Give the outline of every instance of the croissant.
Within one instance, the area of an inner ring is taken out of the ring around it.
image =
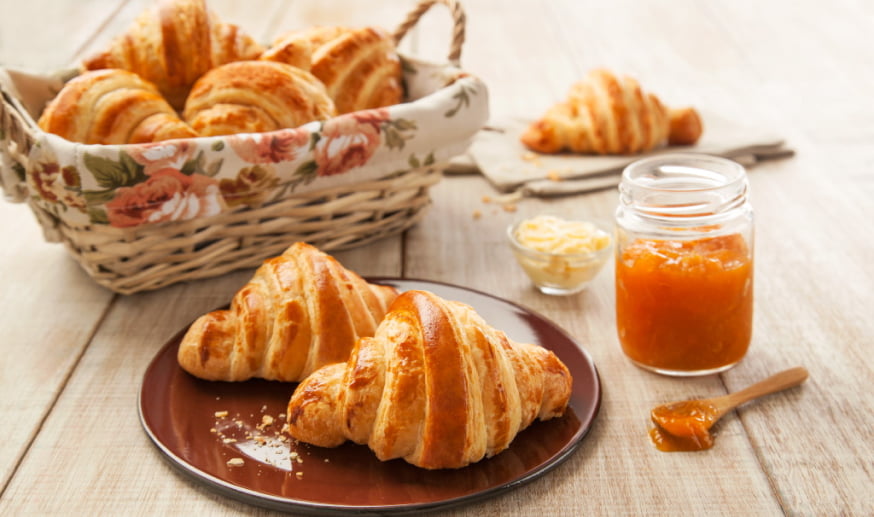
[[[311,71],[314,42],[307,38],[305,33],[288,33],[276,39],[272,45],[266,48],[258,59],[284,63],[307,71]]]
[[[178,117],[173,109],[159,93],[155,86],[133,73],[116,69],[89,71],[69,80],[46,107],[38,120],[39,127],[47,132],[56,134],[70,141],[88,144],[112,144],[141,143],[196,136],[195,132]]]
[[[537,345],[517,343],[486,323],[472,308],[462,303],[445,300],[429,292],[412,290],[397,297],[373,337],[360,339],[347,362],[328,365],[314,372],[297,387],[288,405],[288,432],[295,439],[318,446],[335,447],[347,440],[368,445],[380,460],[400,458],[425,469],[459,468],[504,451],[517,434],[537,418],[543,420],[562,415],[570,399],[572,379],[568,369],[553,353]]]
[[[154,84],[175,109],[181,109],[190,88],[196,79],[212,68],[229,62],[256,58],[264,51],[262,47],[235,25],[223,23],[206,7],[205,0],[159,0],[155,6],[142,12],[126,32],[113,40],[106,49],[84,60],[81,66],[86,70],[109,68],[122,68],[136,73]]]
[[[703,130],[700,117],[694,108],[686,108],[670,110],[653,94],[644,92],[635,79],[628,77],[617,77],[607,70],[597,69],[590,72],[585,79],[573,85],[567,99],[549,108],[543,117],[530,125],[520,138],[523,144],[532,150],[544,153],[555,153],[563,151],[594,154],[631,154],[649,151],[666,143],[673,145],[691,145],[697,141]]]
[[[290,32],[279,37],[262,55],[262,59],[280,61],[307,69],[325,84],[329,94],[336,105],[339,114],[360,110],[387,106],[399,103],[402,98],[401,65],[391,36],[383,29],[376,27],[350,28],[341,27],[317,27],[299,32]]]
[[[282,255],[266,260],[256,271],[252,279],[236,293],[229,309],[210,312],[198,318],[189,328],[180,343],[177,359],[183,369],[197,377],[209,380],[241,381],[256,377],[265,379],[292,382],[299,381],[322,365],[346,360],[358,337],[372,335],[397,292],[395,288],[369,283],[353,272],[346,269],[334,258],[308,244],[299,242],[290,246]]]
[[[323,85],[309,72],[282,63],[266,61],[241,61],[223,65],[209,71],[195,83],[186,101],[183,116],[196,132],[203,136],[226,135],[240,133],[270,131],[285,128],[293,128],[314,120],[324,120],[336,114],[335,108]]]

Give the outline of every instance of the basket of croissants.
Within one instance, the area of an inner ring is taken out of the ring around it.
[[[96,282],[124,295],[255,266],[294,242],[303,240],[326,250],[358,246],[407,229],[420,219],[430,202],[428,191],[441,177],[443,165],[465,149],[488,118],[488,93],[482,80],[460,69],[459,60],[464,39],[464,13],[456,0],[421,0],[393,33],[380,27],[321,26],[281,33],[268,44],[258,43],[238,26],[223,21],[201,0],[157,0],[122,34],[72,69],[45,76],[0,67],[0,180],[8,200],[29,203],[49,242],[61,242]],[[449,8],[454,23],[447,63],[434,63],[398,54],[397,45],[435,3]]]

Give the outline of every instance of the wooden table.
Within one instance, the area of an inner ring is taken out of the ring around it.
[[[601,411],[590,433],[572,457],[549,474],[501,496],[447,512],[453,515],[874,515],[874,353],[874,305],[871,294],[874,283],[874,49],[874,4],[854,0],[814,1],[536,1],[465,0],[468,24],[462,64],[489,84],[493,116],[538,114],[589,69],[600,65],[636,76],[647,88],[683,102],[713,110],[782,135],[797,154],[792,158],[759,164],[749,172],[757,221],[754,343],[742,363],[721,375],[681,380],[648,373],[632,365],[621,353],[614,328],[612,265],[585,292],[571,297],[550,297],[537,293],[513,262],[502,231],[511,220],[549,210],[570,217],[610,217],[617,201],[615,189],[555,199],[521,199],[513,213],[482,199],[497,194],[480,175],[446,177],[432,190],[433,204],[424,220],[405,234],[335,255],[360,274],[430,279],[469,287],[520,303],[552,319],[585,346],[598,367],[604,389]],[[0,443],[0,515],[206,515],[263,514],[262,510],[222,497],[176,473],[147,438],[137,417],[137,394],[146,365],[173,334],[201,313],[226,303],[251,274],[250,270],[130,296],[116,295],[92,282],[59,245],[46,244],[28,207],[0,202],[0,241],[2,360],[0,364],[0,410],[5,438]],[[146,5],[145,0],[1,0],[0,7],[0,64],[42,71],[58,69],[106,43]],[[811,378],[801,387],[749,404],[720,422],[715,448],[701,453],[661,453],[648,442],[649,408],[667,400],[724,394],[794,364],[808,367]],[[413,2],[334,0],[210,0],[212,9],[265,41],[281,30],[317,24],[398,24]],[[448,15],[430,12],[408,44],[424,57],[442,58],[448,42]]]

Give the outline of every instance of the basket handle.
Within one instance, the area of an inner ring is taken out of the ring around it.
[[[393,39],[397,46],[410,29],[416,25],[421,17],[435,4],[442,4],[449,9],[453,20],[453,30],[448,57],[451,64],[459,67],[462,46],[465,39],[465,29],[466,19],[465,14],[460,4],[457,0],[420,0],[417,6],[408,14],[406,19],[400,24],[393,34]]]

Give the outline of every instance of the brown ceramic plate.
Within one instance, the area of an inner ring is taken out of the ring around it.
[[[145,372],[139,399],[140,418],[146,432],[170,463],[208,486],[234,499],[277,510],[313,513],[409,513],[446,508],[503,493],[548,472],[575,451],[592,424],[600,406],[601,390],[596,368],[587,353],[575,341],[549,320],[517,304],[468,289],[430,281],[382,278],[370,280],[396,286],[399,290],[425,289],[446,298],[469,303],[489,322],[515,340],[536,343],[554,351],[572,372],[574,383],[568,412],[561,418],[534,423],[517,436],[508,449],[493,457],[458,470],[427,471],[398,460],[379,462],[367,447],[348,443],[333,450],[290,442],[281,432],[286,406],[296,384],[257,380],[238,383],[200,381],[177,366],[176,352],[185,328],[162,348]]]

